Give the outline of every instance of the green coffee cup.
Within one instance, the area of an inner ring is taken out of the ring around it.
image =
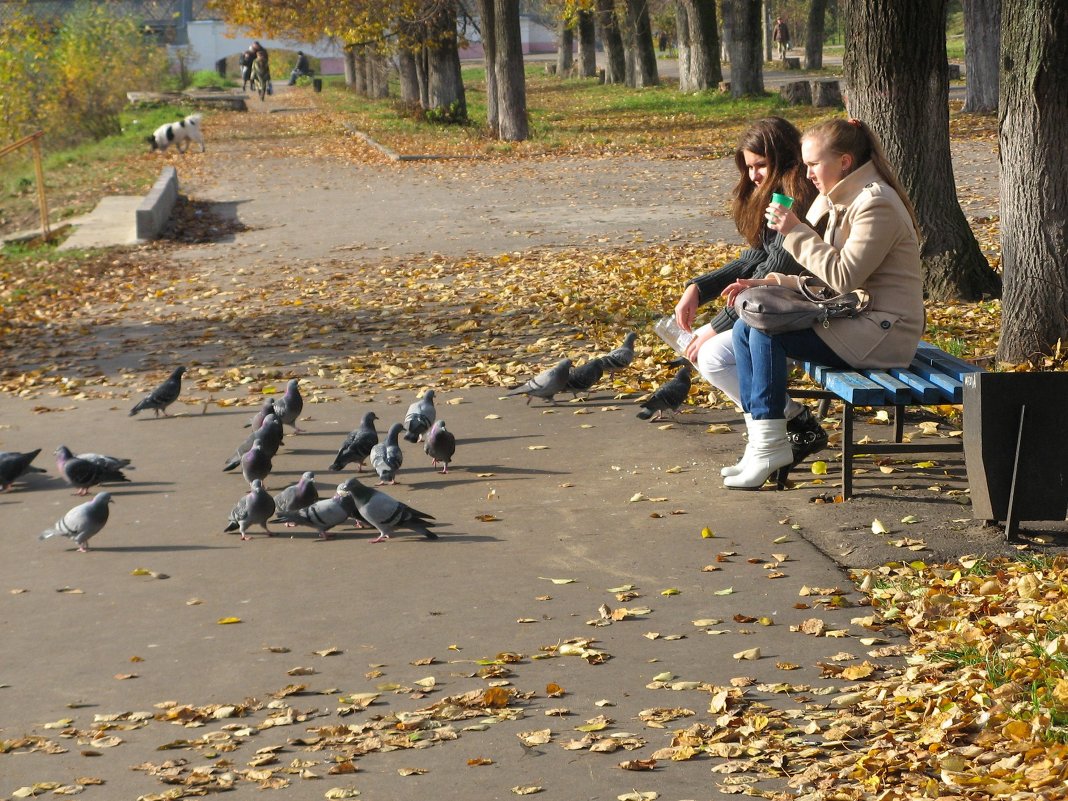
[[[773,193],[772,198],[772,202],[776,203],[787,209],[791,208],[794,202],[793,198],[789,196],[777,193]]]

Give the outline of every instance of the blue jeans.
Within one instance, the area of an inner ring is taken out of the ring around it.
[[[810,360],[836,368],[849,368],[848,364],[820,339],[813,328],[771,336],[738,320],[733,327],[733,347],[737,365],[742,408],[756,420],[783,419],[787,393],[787,358]]]

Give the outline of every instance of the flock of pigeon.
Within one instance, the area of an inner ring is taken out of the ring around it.
[[[299,481],[271,497],[264,485],[283,440],[285,425],[302,434],[297,422],[304,407],[297,378],[290,380],[282,397],[267,399],[245,427],[252,430],[222,467],[224,471],[240,470],[250,489],[232,507],[225,532],[238,532],[242,540],[249,540],[248,529],[258,525],[270,536],[269,523],[311,527],[325,540],[333,528],[352,520],[358,528],[374,528],[379,535],[370,542],[382,542],[398,530],[406,529],[436,540],[434,518],[352,477],[341,483],[331,498],[319,498],[314,472],[304,472]],[[456,450],[456,438],[437,417],[432,388],[409,406],[403,422],[390,425],[384,442],[379,442],[373,410],[364,414],[359,426],[346,437],[329,469],[337,472],[354,463],[361,472],[368,462],[379,478],[378,486],[394,483],[404,457],[398,439],[414,443],[424,440],[424,451],[445,474]],[[628,333],[622,344],[604,356],[592,358],[576,368],[567,358],[506,393],[553,401],[559,392],[588,393],[603,376],[628,367],[634,359],[635,333]],[[130,481],[123,471],[131,468],[131,460],[94,453],[75,454],[62,444],[55,452],[58,470],[81,497],[98,485]],[[81,551],[88,550],[88,541],[107,524],[112,495],[102,491],[87,502],[78,505],[38,536],[41,540],[60,535],[72,539]],[[671,379],[639,402],[639,419],[660,419],[665,411],[676,411],[689,394],[692,368],[686,359],[674,361],[681,367]],[[177,400],[185,367],[177,367],[167,379],[130,409],[130,417],[147,410],[167,416],[167,408]],[[46,471],[31,464],[41,450],[26,452],[0,452],[0,491],[6,491],[21,475]]]

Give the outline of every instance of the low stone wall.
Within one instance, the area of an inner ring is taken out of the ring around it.
[[[176,168],[169,166],[163,168],[160,176],[138,207],[136,213],[136,235],[138,240],[147,240],[154,239],[166,223],[176,203],[178,195],[178,182]]]

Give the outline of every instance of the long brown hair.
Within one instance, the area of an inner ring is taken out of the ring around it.
[[[805,132],[805,139],[818,139],[826,149],[836,155],[850,154],[853,159],[852,171],[870,161],[884,181],[895,190],[909,214],[915,231],[920,232],[915,210],[894,169],[888,161],[879,138],[875,132],[864,122],[855,118],[846,119],[836,118],[819,123]]]
[[[773,193],[782,193],[794,198],[793,210],[802,219],[817,195],[817,190],[807,178],[801,155],[801,134],[790,122],[780,117],[774,116],[758,120],[743,135],[735,151],[735,162],[740,176],[732,194],[732,216],[739,232],[753,248],[764,248],[763,234],[766,223],[764,213]],[[768,166],[766,180],[759,186],[750,179],[744,156],[746,151],[765,158]]]

